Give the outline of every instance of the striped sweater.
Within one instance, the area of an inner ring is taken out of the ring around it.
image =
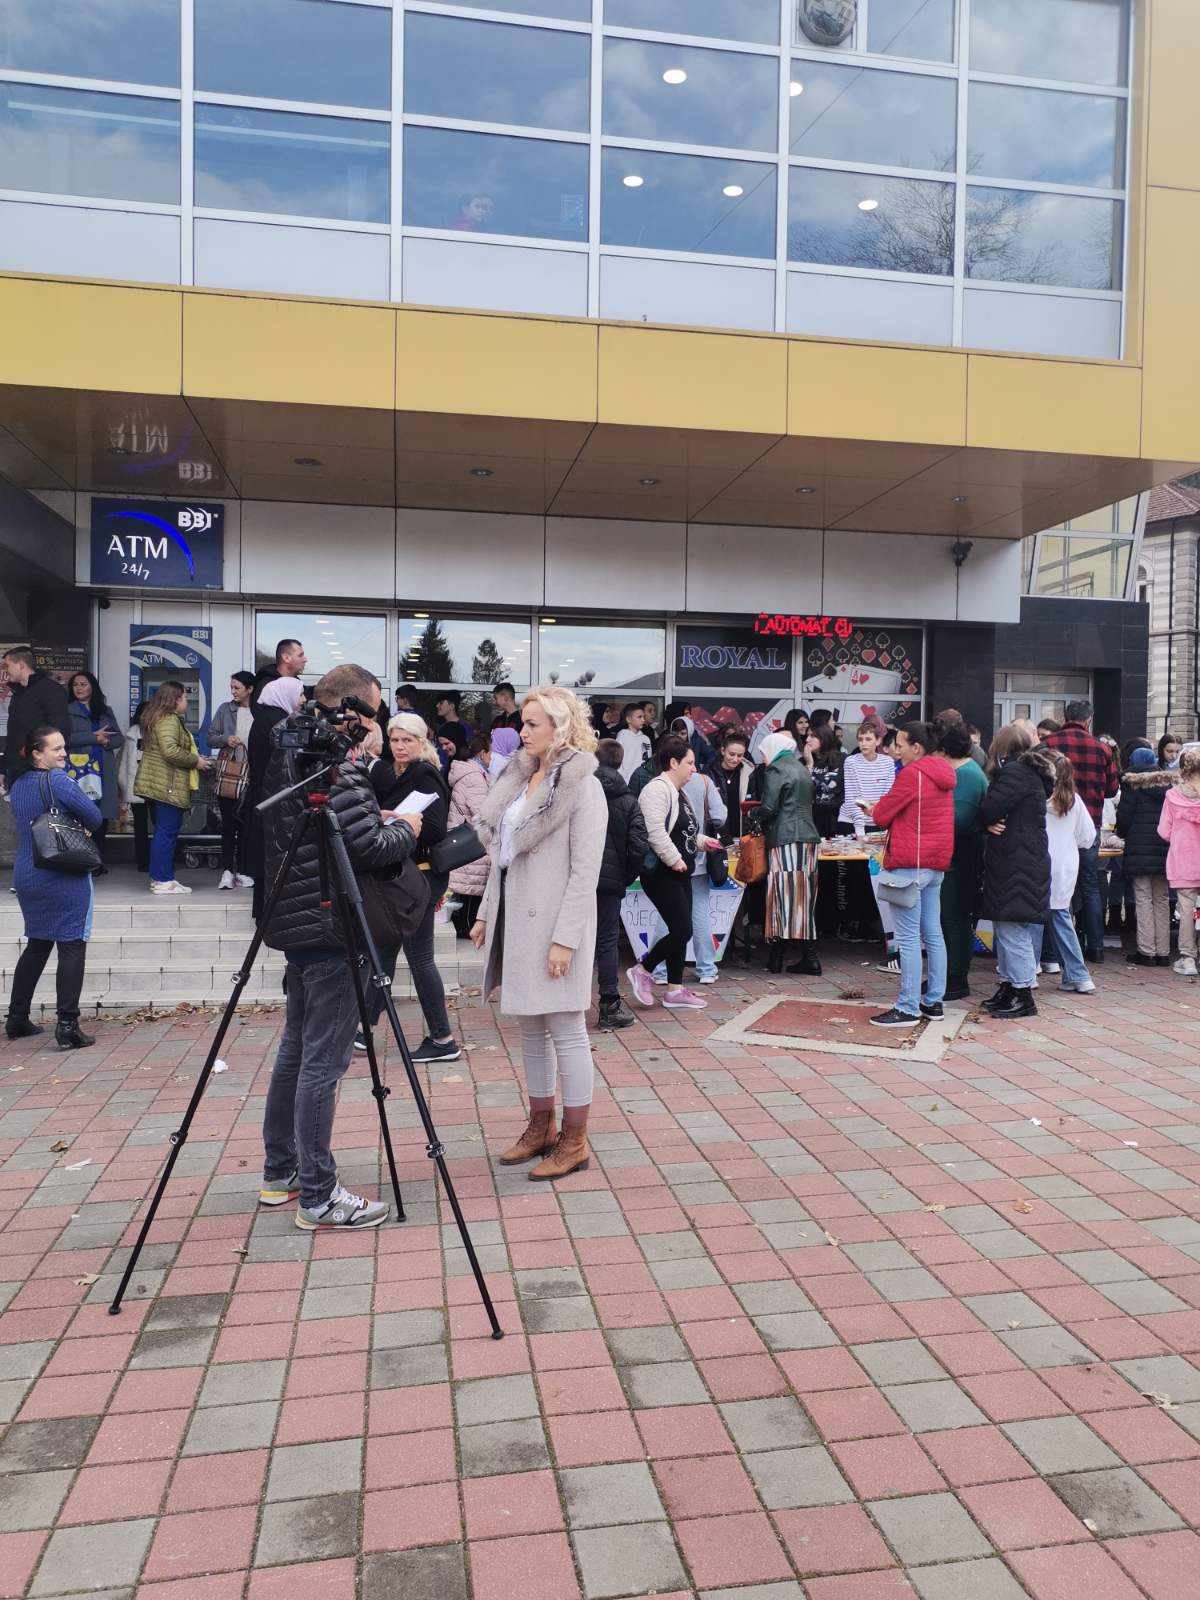
[[[896,767],[892,757],[879,752],[873,761],[867,761],[860,752],[847,757],[843,769],[845,799],[837,819],[841,823],[853,824],[856,832],[862,832],[874,825],[857,804],[861,799],[874,804],[891,790],[896,776]]]

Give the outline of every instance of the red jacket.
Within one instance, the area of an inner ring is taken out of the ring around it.
[[[954,792],[956,784],[955,768],[944,758],[935,755],[922,757],[901,769],[891,790],[877,802],[872,814],[875,824],[889,829],[884,864],[885,869],[916,867],[945,871],[950,867],[954,848]]]

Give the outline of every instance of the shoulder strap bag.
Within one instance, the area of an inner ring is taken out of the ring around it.
[[[94,840],[81,822],[71,814],[59,809],[55,802],[49,776],[44,771],[40,776],[40,786],[46,809],[30,826],[34,861],[37,866],[66,875],[86,876],[101,865],[100,852]]]
[[[429,906],[430,892],[426,877],[410,856],[395,876],[383,877],[364,874],[360,880],[365,915],[373,937],[379,946],[397,949],[418,930]]]
[[[444,838],[428,851],[428,861],[433,874],[440,876],[482,859],[487,853],[486,849],[472,825],[465,822],[448,831]]]
[[[893,905],[908,908],[915,907],[920,898],[920,888],[915,875],[920,869],[922,809],[922,787],[923,775],[918,772],[917,815],[917,868],[884,869],[876,876],[875,884],[878,897]]]
[[[706,852],[706,873],[711,887],[718,888],[724,887],[729,878],[729,859],[728,850],[723,847],[719,850]],[[704,793],[704,833],[710,837],[710,817],[708,785],[712,780],[706,778]]]

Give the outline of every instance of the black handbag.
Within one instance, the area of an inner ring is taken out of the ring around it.
[[[474,863],[486,855],[486,849],[472,826],[468,823],[463,823],[448,832],[444,838],[429,849],[427,857],[431,871],[438,876],[443,876],[458,868]]]
[[[405,861],[397,874],[391,877],[364,875],[360,881],[364,910],[372,936],[379,947],[397,949],[417,931],[428,909],[430,892],[426,876],[410,858]]]
[[[39,867],[69,875],[86,876],[101,865],[100,850],[91,835],[76,817],[59,809],[54,800],[49,777],[42,772],[42,790],[47,810],[30,825],[34,862]]]
[[[729,864],[727,847],[718,851],[708,852],[706,858],[706,867],[708,879],[711,886],[715,888],[722,888],[729,880]]]

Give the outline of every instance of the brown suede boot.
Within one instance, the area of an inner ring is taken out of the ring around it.
[[[574,1171],[587,1169],[590,1159],[586,1128],[578,1127],[564,1127],[559,1134],[557,1141],[548,1156],[529,1172],[530,1180],[552,1180],[564,1177]]]
[[[497,1157],[500,1163],[506,1165],[521,1164],[552,1152],[558,1132],[553,1110],[544,1112],[533,1112],[524,1131],[516,1143]]]

